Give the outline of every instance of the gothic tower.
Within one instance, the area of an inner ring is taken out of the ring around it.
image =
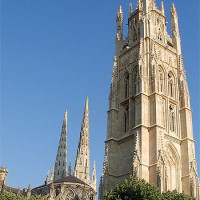
[[[113,188],[120,182],[132,175],[137,176],[153,184],[159,188],[161,192],[175,189],[179,192],[183,191],[187,194],[199,198],[199,185],[195,155],[195,143],[193,139],[192,114],[190,107],[190,98],[183,61],[177,11],[173,3],[171,10],[172,36],[171,38],[167,31],[164,3],[161,3],[161,11],[156,6],[155,0],[138,0],[137,7],[133,13],[132,8],[132,4],[130,4],[129,11],[130,15],[128,21],[128,33],[127,37],[123,38],[123,13],[121,5],[117,11],[116,24],[117,22],[116,47],[109,99],[109,103],[107,133],[107,137],[105,143],[105,157],[103,167],[103,174],[100,184],[100,197]]]

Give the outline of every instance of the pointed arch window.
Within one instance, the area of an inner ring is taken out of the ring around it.
[[[129,75],[127,74],[125,74],[124,84],[125,88],[125,98],[128,98],[129,96]]]
[[[171,72],[169,72],[168,77],[168,95],[173,98],[174,98],[174,92],[175,94],[174,87],[174,78]]]
[[[169,114],[169,127],[170,131],[175,132],[175,115],[174,106],[172,105],[170,105],[169,108],[170,109]]]
[[[127,106],[125,107],[124,116],[124,132],[127,132],[129,129],[129,106]]]

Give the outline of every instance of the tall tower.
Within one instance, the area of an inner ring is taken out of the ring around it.
[[[164,3],[161,3],[161,11],[156,6],[155,0],[138,0],[137,7],[133,13],[132,8],[132,4],[130,4],[129,11],[130,15],[128,21],[128,33],[127,37],[123,38],[123,13],[121,5],[118,10],[116,21],[117,25],[116,42],[116,48],[109,100],[107,135],[105,143],[105,158],[103,168],[103,177],[101,178],[100,189],[102,195],[130,176],[134,175],[151,183],[158,187],[162,193],[174,189],[180,192],[184,191],[185,193],[194,197],[199,197],[199,184],[195,156],[195,143],[193,139],[192,114],[190,107],[190,97],[188,89],[181,51],[181,41],[179,31],[177,12],[173,3],[171,10],[172,34],[172,39],[167,31]]]
[[[65,177],[66,176],[67,152],[67,111],[66,109],[63,122],[61,134],[58,148],[56,160],[54,170],[54,178],[53,176],[54,181],[56,181]]]

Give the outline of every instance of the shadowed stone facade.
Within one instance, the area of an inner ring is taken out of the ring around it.
[[[161,4],[161,11],[156,6],[155,0],[138,0],[137,9],[133,12],[131,3],[129,8],[128,31],[128,35],[123,39],[123,13],[121,5],[117,13],[116,21],[117,25],[116,42],[116,47],[109,100],[107,135],[105,143],[105,157],[103,167],[103,175],[100,182],[99,193],[100,199],[108,191],[116,186],[116,184],[133,175],[146,180],[159,188],[161,192],[175,189],[179,192],[183,191],[187,194],[199,199],[199,182],[195,157],[195,142],[193,138],[192,113],[190,106],[190,97],[186,77],[181,50],[181,43],[178,20],[178,15],[174,4],[172,4],[171,10],[172,38],[167,32],[165,12],[163,1]]]

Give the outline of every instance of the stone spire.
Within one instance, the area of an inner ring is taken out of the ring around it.
[[[67,111],[66,109],[65,113],[62,128],[59,144],[57,154],[55,165],[54,174],[54,181],[61,179],[66,176],[66,171],[67,153],[67,114],[68,116]]]
[[[94,162],[92,174],[92,182],[94,190],[96,191],[96,178],[97,180],[96,175],[96,164],[94,160]]]
[[[161,11],[164,16],[165,16],[165,12],[164,3],[162,0],[161,5]]]
[[[45,183],[45,185],[49,183],[50,182],[49,171],[48,169],[46,180]]]
[[[85,107],[82,124],[81,129],[80,136],[77,153],[75,165],[74,175],[78,178],[84,181],[89,183],[90,179],[90,173],[89,175],[90,169],[90,162],[89,139],[89,117],[88,100],[88,96],[86,99]]]
[[[117,12],[116,23],[117,23],[116,32],[116,40],[118,41],[123,39],[123,15],[122,6],[120,5]]]
[[[171,15],[172,31],[172,39],[174,48],[177,50],[177,54],[180,55],[181,55],[181,42],[179,30],[178,19],[178,15],[174,4],[172,4],[171,11]]]
[[[131,16],[133,12],[133,7],[131,2],[129,5],[129,15]]]
[[[54,179],[54,166],[51,174],[51,183]]]
[[[68,175],[72,175],[72,163],[70,159],[70,163],[68,169]]]

